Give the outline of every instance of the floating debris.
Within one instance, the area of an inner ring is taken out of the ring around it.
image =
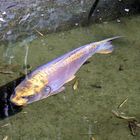
[[[121,22],[120,19],[117,19],[117,22],[120,23]]]
[[[2,18],[0,18],[1,23],[2,22],[7,22]]]
[[[128,97],[117,107],[120,108],[128,101]]]
[[[73,90],[77,90],[78,88],[78,79],[74,82],[73,89]]]
[[[130,130],[132,135],[135,136],[136,136],[136,129],[137,127],[135,121],[129,121],[128,124],[128,126]]]
[[[29,112],[24,112],[26,111],[22,112],[23,114],[27,114]]]
[[[12,31],[10,30],[5,34],[10,35],[12,34]]]
[[[78,26],[80,24],[76,23],[75,22],[75,26]]]
[[[43,37],[44,36],[41,32],[34,28],[34,29],[39,35]]]
[[[20,24],[25,21],[30,17],[30,13],[28,13],[28,14],[23,16],[21,20],[19,21],[19,25]]]
[[[11,71],[0,70],[0,73],[3,74],[13,74],[15,72]]]
[[[102,19],[100,16],[99,20],[101,21]]]
[[[11,124],[9,123],[6,124],[1,126],[2,128],[5,127],[9,126]]]
[[[101,88],[103,87],[101,85],[93,84],[92,83],[91,87],[100,89]]]
[[[99,8],[98,10],[97,8],[97,12],[100,12]]]
[[[112,113],[118,118],[126,120],[136,120],[136,118],[134,117],[124,116],[118,112],[114,110],[112,110]]]
[[[135,117],[124,116],[119,113],[116,111],[112,110],[112,112],[116,117],[124,120],[127,121],[129,129],[130,129],[132,135],[135,136],[136,136],[137,128],[139,127],[140,129],[140,124],[136,119]],[[125,100],[124,100],[125,102],[127,101]]]
[[[123,71],[124,70],[123,65],[120,64],[118,71],[119,69],[119,71]]]
[[[124,9],[127,13],[128,12],[131,10],[126,8]]]
[[[5,11],[1,13],[3,14],[1,15],[6,15],[6,11]]]
[[[90,139],[91,140],[95,140],[95,139],[92,135]]]
[[[6,136],[2,139],[4,140],[8,140],[8,136]]]

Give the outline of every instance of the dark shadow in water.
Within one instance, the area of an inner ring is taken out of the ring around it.
[[[5,118],[8,117],[9,117],[16,114],[22,110],[22,107],[14,105],[14,104],[10,102],[10,97],[13,92],[14,94],[14,90],[17,85],[26,77],[24,76],[21,77],[16,79],[15,80],[8,83],[7,84],[0,87],[0,120]]]
[[[88,60],[82,65],[86,65],[90,63],[90,61]]]

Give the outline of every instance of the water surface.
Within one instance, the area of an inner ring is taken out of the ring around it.
[[[86,44],[95,41],[118,35],[124,36],[125,37],[117,40],[113,43],[116,47],[114,52],[108,55],[96,54],[88,60],[91,62],[81,67],[81,68],[77,74],[77,77],[79,82],[77,91],[73,91],[72,87],[74,80],[67,85],[65,91],[55,96],[50,97],[41,101],[39,101],[27,106],[19,113],[0,121],[0,139],[2,139],[6,136],[8,136],[8,140],[63,140],[89,140],[92,135],[97,140],[138,140],[140,137],[140,129],[137,130],[137,136],[132,136],[130,130],[129,130],[127,121],[116,118],[111,112],[112,110],[116,110],[118,106],[124,99],[128,98],[127,103],[119,110],[127,116],[135,116],[140,122],[140,95],[139,97],[140,89],[140,77],[139,79],[140,71],[140,38],[139,40],[140,32],[139,33],[140,25],[140,16],[133,17],[121,18],[119,23],[117,20],[100,24],[95,24],[88,27],[76,27],[75,29],[63,32],[52,34],[47,34],[27,44],[29,47],[28,63],[31,67],[32,70],[38,66],[48,62],[53,59],[75,48]],[[5,55],[6,50],[4,46],[0,46],[0,66],[1,70],[13,71],[13,74],[0,74],[0,86],[7,83],[22,75],[25,53],[25,46],[21,46],[19,42],[9,45],[9,51],[7,55]],[[15,56],[10,61],[10,56]],[[7,126],[1,128],[1,126],[8,124]]]

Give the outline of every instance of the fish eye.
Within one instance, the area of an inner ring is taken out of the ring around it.
[[[28,99],[28,97],[26,96],[22,96],[23,99]]]
[[[45,92],[48,93],[52,92],[51,91],[51,87],[50,86],[46,86],[45,88]]]

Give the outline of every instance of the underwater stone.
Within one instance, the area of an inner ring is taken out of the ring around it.
[[[0,0],[0,12],[1,16],[0,29],[0,40],[2,40],[11,41],[12,39],[17,41],[20,38],[24,38],[29,36],[35,34],[34,29],[34,28],[44,33],[49,31],[49,33],[61,30],[66,30],[78,24],[79,25],[84,24],[89,22],[88,20],[88,16],[93,4],[94,4],[96,0],[90,1],[92,0],[52,0],[54,1],[46,0]],[[121,2],[123,1],[115,0],[99,0],[90,19],[90,22],[103,22],[107,20],[113,19],[120,16],[120,14],[124,16],[136,12],[138,9],[136,5],[140,3],[136,0],[128,0]],[[3,38],[8,31],[8,30],[12,30],[12,34],[6,38]],[[123,9],[129,9],[129,12],[125,10]]]

